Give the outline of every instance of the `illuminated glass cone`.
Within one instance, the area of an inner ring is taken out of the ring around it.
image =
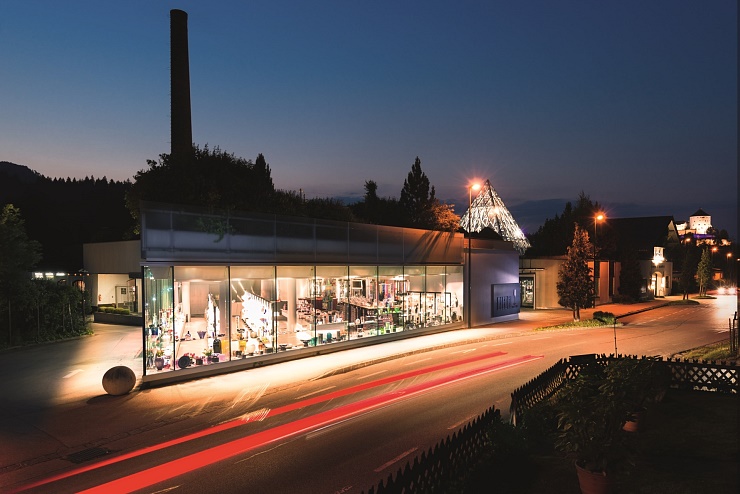
[[[460,226],[467,232],[479,232],[488,226],[505,240],[512,242],[516,250],[523,254],[531,245],[498,194],[491,185],[488,179],[478,194],[473,200],[470,209],[461,217]]]

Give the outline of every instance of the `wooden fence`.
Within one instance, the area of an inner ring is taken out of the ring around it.
[[[368,490],[366,494],[401,494],[443,492],[450,481],[462,478],[476,465],[487,445],[487,431],[494,422],[500,419],[500,410],[490,408],[458,432],[447,438],[400,469]],[[539,375],[514,391],[511,396],[510,420],[515,426],[526,411],[538,403],[549,398],[567,381],[576,378],[585,365],[595,362],[601,365],[608,365],[609,360],[638,357],[588,354],[562,359]],[[671,387],[683,389],[738,393],[738,380],[740,369],[736,362],[723,362],[656,358],[670,368]]]
[[[567,381],[576,378],[586,363],[595,361],[603,365],[607,365],[609,361],[618,358],[637,358],[633,356],[593,355],[572,356],[568,359],[562,359],[537,377],[518,388],[511,395],[510,418],[511,423],[515,425],[520,421],[523,413],[541,401],[549,398],[561,386]],[[722,362],[691,359],[670,359],[664,360],[658,356],[657,361],[661,362],[669,368],[671,377],[670,386],[674,388],[729,393],[737,393],[739,388],[738,380],[740,369],[736,362]]]
[[[453,479],[464,477],[477,463],[487,445],[487,429],[495,422],[500,419],[500,411],[494,408],[490,408],[481,415],[452,436],[447,438],[420,456],[415,458],[412,465],[408,461],[404,468],[398,470],[395,476],[391,473],[385,482],[381,480],[379,484],[370,488],[366,494],[401,494],[443,492],[446,484]]]

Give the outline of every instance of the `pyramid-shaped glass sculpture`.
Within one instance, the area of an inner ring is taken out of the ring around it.
[[[460,218],[460,226],[467,232],[479,232],[488,226],[505,240],[512,242],[521,255],[530,247],[530,243],[495,190],[491,185],[489,180],[486,180],[478,195],[472,199],[471,208]]]

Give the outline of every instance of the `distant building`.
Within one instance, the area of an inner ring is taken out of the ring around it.
[[[621,267],[619,260],[627,252],[633,252],[639,262],[642,282],[641,291],[643,298],[662,297],[671,294],[673,283],[673,263],[670,256],[681,243],[674,220],[671,216],[657,216],[634,218],[609,218],[603,224],[605,244],[613,239],[615,250],[614,259],[601,257],[589,262],[589,268],[595,271],[595,305],[611,303],[619,292],[619,282]],[[565,259],[565,255],[556,257],[520,258],[520,279],[522,302],[522,308],[542,309],[559,308],[556,286],[558,279],[558,269]]]
[[[709,232],[712,227],[711,220],[711,216],[701,209],[700,209],[691,215],[688,221],[678,222],[675,224],[679,235],[682,238],[687,235],[693,235],[697,240],[714,239],[714,235],[710,234]]]

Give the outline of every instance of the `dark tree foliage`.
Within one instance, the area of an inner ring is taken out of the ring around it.
[[[406,217],[405,213],[398,199],[387,197],[380,197],[377,195],[378,187],[376,182],[369,180],[365,182],[365,195],[363,200],[349,206],[356,218],[360,221],[375,224],[400,227],[409,226]]]
[[[637,253],[633,250],[629,250],[623,253],[621,260],[621,268],[619,276],[619,292],[624,302],[634,302],[639,300],[641,296],[642,286],[643,281],[640,269],[640,265],[637,257]]]
[[[0,161],[0,204],[12,203],[22,211],[28,236],[40,242],[42,249],[42,259],[38,267],[47,270],[74,272],[82,267],[82,244],[88,242],[119,241],[133,238],[134,222],[125,206],[124,195],[132,183],[114,181],[103,178],[87,177],[83,179],[50,179],[30,170],[26,167]]]
[[[697,265],[696,276],[699,287],[699,296],[706,296],[712,278],[713,268],[710,248],[704,247],[701,251],[700,259]]]
[[[437,225],[433,214],[433,207],[436,201],[435,194],[435,187],[431,186],[428,178],[421,168],[421,161],[417,156],[404,184],[400,196],[400,204],[404,211],[405,216],[409,226],[414,228],[433,229]]]
[[[459,227],[459,216],[454,213],[453,206],[439,201],[435,196],[435,188],[430,183],[428,178],[421,168],[421,160],[417,157],[404,183],[398,203],[400,209],[398,217],[401,221],[399,226],[415,228],[456,232]]]
[[[559,298],[558,303],[562,306],[572,309],[574,321],[580,321],[580,308],[593,307],[594,291],[594,282],[588,262],[591,257],[591,247],[587,230],[582,230],[576,222],[574,230],[572,245],[567,250],[567,256],[564,262],[560,266],[556,285],[557,293]]]
[[[689,294],[698,290],[696,279],[696,275],[700,258],[700,249],[696,244],[694,239],[690,237],[686,237],[679,247],[679,255],[674,258],[678,260],[678,269],[680,273],[679,278],[679,288],[684,300],[689,299]]]
[[[13,346],[45,339],[56,339],[64,335],[80,334],[85,331],[81,309],[82,293],[74,287],[46,282],[33,281],[28,277],[41,259],[41,245],[28,237],[20,210],[11,204],[6,204],[0,213],[0,347]]]
[[[34,270],[41,259],[41,247],[38,242],[29,238],[26,232],[25,225],[20,209],[11,204],[5,204],[0,214],[0,295],[7,297],[11,295],[15,287],[29,278],[28,274]]]
[[[572,226],[575,222],[581,229],[592,232],[594,231],[594,218],[596,213],[602,209],[599,203],[593,201],[582,191],[574,206],[571,202],[567,202],[561,215],[556,214],[554,218],[545,220],[544,224],[533,234],[528,236],[531,246],[527,251],[527,257],[552,256],[563,255],[572,243],[574,231]],[[605,229],[597,233],[598,252],[601,257],[610,256],[613,252],[615,243],[608,230]]]
[[[206,145],[202,148],[194,146],[192,155],[175,161],[171,154],[161,154],[158,161],[148,160],[148,169],[137,172],[134,183],[126,197],[126,204],[132,216],[138,221],[140,201],[146,201],[190,205],[208,208],[212,210],[233,210],[270,212],[275,191],[271,176],[271,171],[263,155],[259,155],[254,163],[226,152],[217,147],[212,150]]]
[[[320,198],[306,199],[300,194],[294,191],[287,191],[279,190],[275,192],[271,201],[272,207],[276,214],[324,219],[327,220],[351,222],[357,221],[349,207],[342,204],[340,200],[333,198]]]
[[[305,199],[300,193],[275,189],[271,175],[271,170],[263,155],[259,154],[254,162],[240,158],[217,147],[212,150],[207,145],[202,148],[195,146],[193,155],[177,161],[170,154],[162,154],[158,161],[148,160],[149,169],[139,171],[135,176],[135,182],[125,200],[132,216],[139,220],[139,206],[141,201],[159,202],[203,207],[213,211],[229,211],[258,212],[346,221],[354,221],[349,209],[336,199],[330,198]]]
[[[459,229],[459,216],[454,213],[452,205],[443,203],[434,197],[435,192],[428,179],[421,169],[421,163],[418,156],[404,183],[400,199],[378,196],[378,186],[375,181],[367,180],[364,185],[365,193],[363,200],[349,206],[357,220],[374,224],[412,228],[418,228],[454,232]]]

